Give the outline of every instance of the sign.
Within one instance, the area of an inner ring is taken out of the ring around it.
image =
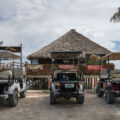
[[[59,68],[62,69],[74,69],[74,65],[59,65]]]
[[[97,71],[103,68],[103,65],[99,66],[101,65],[87,65],[87,69],[88,71],[93,70]]]
[[[88,66],[89,65],[100,65],[100,57],[104,56],[104,54],[99,55],[97,54],[98,55],[94,54],[90,55],[92,54],[87,54],[86,57]],[[101,65],[104,65],[104,62],[101,62]]]
[[[0,46],[0,50],[7,50],[13,52],[21,52],[22,50],[21,51],[21,46]]]
[[[43,65],[28,65],[28,69],[33,70],[43,70]]]

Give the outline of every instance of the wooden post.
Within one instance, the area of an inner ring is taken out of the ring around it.
[[[50,78],[48,78],[48,89],[50,89]]]
[[[94,89],[94,84],[95,78],[92,78],[92,89]]]
[[[22,44],[20,45],[21,47],[21,56],[20,63],[20,67],[22,75],[23,77],[23,73],[22,60]]]
[[[97,84],[97,78],[95,78],[94,83],[94,87],[96,90]]]
[[[14,58],[14,54],[13,56],[13,79],[15,76],[15,69],[14,66],[15,68],[14,64],[15,66],[14,61],[15,63]]]

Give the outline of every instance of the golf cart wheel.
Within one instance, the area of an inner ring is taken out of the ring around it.
[[[76,98],[77,104],[83,104],[84,102],[84,96],[79,96]]]
[[[100,90],[99,82],[96,89],[96,95],[99,97],[103,97],[104,93],[105,92]]]
[[[8,99],[8,103],[10,107],[15,107],[18,103],[18,91],[16,90],[15,89],[14,94],[10,94]]]
[[[50,103],[51,105],[56,103],[56,98],[55,98],[53,93],[50,93]]]
[[[20,96],[21,98],[25,98],[27,94],[27,91],[26,90],[22,92],[20,92]]]
[[[115,101],[115,93],[113,92],[109,92],[107,89],[105,92],[105,99],[108,104],[113,104]]]

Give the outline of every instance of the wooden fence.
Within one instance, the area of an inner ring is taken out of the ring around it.
[[[85,77],[85,89],[96,89],[98,81],[99,81],[99,78],[97,77]]]

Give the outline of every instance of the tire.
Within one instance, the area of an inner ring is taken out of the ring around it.
[[[50,104],[52,105],[56,103],[56,98],[55,98],[53,93],[50,93]]]
[[[26,90],[22,92],[20,92],[20,96],[21,98],[25,98],[27,94],[27,91]]]
[[[77,104],[84,104],[84,96],[78,96],[76,99]]]
[[[113,104],[115,101],[115,93],[113,92],[111,92],[107,90],[105,92],[105,99],[108,104]]]
[[[18,91],[16,90],[15,89],[14,94],[10,94],[8,98],[8,103],[10,107],[14,107],[17,106],[18,102]]]
[[[96,89],[96,95],[99,97],[103,97],[104,93],[105,92],[100,90],[100,87],[99,82]]]

